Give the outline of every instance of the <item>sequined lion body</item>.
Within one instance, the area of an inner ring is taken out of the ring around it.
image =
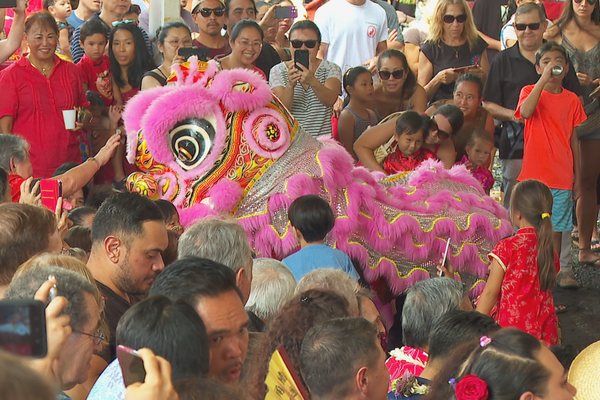
[[[417,171],[388,177],[355,166],[352,157],[339,145],[331,141],[319,141],[304,131],[277,98],[272,95],[266,82],[255,73],[247,70],[218,71],[213,62],[200,65],[201,74],[185,76],[179,71],[178,83],[142,92],[130,100],[124,115],[128,138],[128,161],[136,163],[140,171],[128,177],[128,188],[149,196],[171,200],[179,210],[182,222],[188,225],[208,215],[231,215],[242,224],[257,255],[281,259],[298,249],[298,244],[291,231],[287,211],[294,199],[307,194],[317,194],[330,203],[336,217],[335,227],[327,236],[326,243],[347,253],[361,265],[365,278],[370,281],[385,277],[393,291],[398,293],[414,282],[432,276],[444,250],[447,238],[451,238],[449,259],[471,284],[487,273],[487,254],[497,242],[512,231],[505,210],[484,193],[464,166],[447,170],[437,161],[427,161]],[[195,71],[198,65],[193,62],[189,69]]]

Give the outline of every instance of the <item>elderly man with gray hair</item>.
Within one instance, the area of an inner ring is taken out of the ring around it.
[[[390,383],[400,378],[408,371],[415,376],[419,376],[425,367],[428,360],[429,342],[429,335],[437,319],[448,312],[460,309],[467,311],[472,310],[464,284],[449,278],[435,278],[419,281],[408,289],[405,302],[402,311],[402,332],[405,346],[390,351],[391,356],[386,362],[390,375]],[[393,390],[390,384],[389,391]]]
[[[347,299],[349,304],[349,312],[351,317],[359,317],[359,307],[357,297],[360,287],[354,278],[341,270],[332,268],[321,268],[312,271],[305,275],[298,283],[295,290],[295,295],[311,289],[319,289],[330,290]]]
[[[296,286],[296,281],[291,271],[281,262],[277,260],[269,258],[259,258],[254,260],[252,270],[253,275],[250,296],[245,306],[246,310],[255,314],[263,322],[267,324],[277,315],[282,306],[288,302],[294,295],[294,290]]]
[[[244,304],[248,301],[251,289],[253,256],[244,228],[236,221],[232,219],[224,219],[211,218],[201,220],[186,230],[179,239],[178,250],[178,259],[188,256],[194,256],[204,258],[221,263],[234,271],[236,275],[236,283],[243,296]]]
[[[52,266],[33,268],[25,271],[13,280],[5,293],[5,299],[11,300],[20,299],[33,299],[37,291],[48,279],[51,274],[56,278],[57,295],[66,298],[69,303],[63,312],[71,318],[69,324],[72,330],[58,356],[51,364],[51,371],[56,383],[62,391],[71,389],[76,385],[86,382],[91,363],[93,353],[102,349],[101,344],[103,337],[99,331],[101,311],[96,300],[99,290],[83,276],[75,272]],[[65,394],[60,393],[57,399],[69,399]]]

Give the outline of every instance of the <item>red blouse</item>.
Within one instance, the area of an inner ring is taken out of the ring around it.
[[[48,78],[30,64],[27,58],[23,58],[0,73],[0,85],[3,93],[0,97],[0,117],[13,116],[12,133],[21,135],[30,145],[30,156],[33,167],[34,177],[51,177],[58,166],[68,162],[81,162],[81,155],[77,139],[79,134],[65,129],[62,111],[75,108],[88,106],[82,86],[82,78],[79,68],[70,62],[66,62],[54,55],[55,67]]]
[[[545,342],[549,346],[555,346],[559,343],[558,324],[558,319],[555,311],[552,293],[548,291],[541,291],[538,275],[537,256],[537,236],[534,228],[522,228],[513,236],[500,241],[489,255],[490,260],[497,260],[505,272],[502,284],[497,313],[494,318],[501,327],[514,327],[526,332]],[[560,269],[558,257],[555,253],[554,258],[557,273]]]

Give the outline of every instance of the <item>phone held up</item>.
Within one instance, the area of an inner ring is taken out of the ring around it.
[[[137,351],[122,345],[117,345],[117,357],[121,366],[124,383],[126,387],[136,382],[143,383],[146,375],[146,372],[143,364],[143,360],[139,357]]]
[[[298,12],[296,7],[294,6],[284,6],[280,7],[275,8],[275,18],[278,19],[294,19],[298,17]]]
[[[210,56],[210,51],[208,48],[192,47],[180,47],[178,50],[178,55],[184,57],[186,61],[193,55],[197,56],[199,61],[208,61]]]
[[[295,50],[294,55],[294,62],[297,69],[297,65],[300,64],[305,68],[308,69],[309,67],[309,54],[308,50],[302,49],[298,49],[300,50]]]
[[[0,348],[5,351],[21,356],[37,358],[44,358],[47,354],[47,341],[45,311],[45,306],[41,301],[30,299],[25,300],[4,300],[0,301]]]

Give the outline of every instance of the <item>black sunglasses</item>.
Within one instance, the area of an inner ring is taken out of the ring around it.
[[[389,80],[392,75],[394,79],[401,79],[404,77],[405,71],[404,69],[397,69],[392,72],[384,70],[378,72],[379,77],[383,80]]]
[[[596,2],[596,0],[586,0],[587,4],[592,5],[594,5]],[[578,5],[580,3],[584,0],[574,0]]]
[[[207,8],[202,8],[198,10],[194,13],[197,14],[199,13],[205,18],[211,17],[210,16],[212,12],[217,17],[222,17],[225,13],[225,8],[213,8],[215,9]]]
[[[515,29],[518,31],[525,31],[528,26],[531,30],[538,30],[540,27],[541,23],[531,23],[529,24],[514,24]]]
[[[461,14],[456,16],[447,14],[443,16],[443,22],[450,24],[454,22],[455,20],[459,23],[463,23],[465,22],[467,18],[466,14]]]
[[[315,47],[317,43],[317,41],[315,40],[309,40],[305,41],[297,40],[290,41],[290,42],[293,48],[298,49],[302,47],[302,45],[304,45],[308,48],[311,49]]]

